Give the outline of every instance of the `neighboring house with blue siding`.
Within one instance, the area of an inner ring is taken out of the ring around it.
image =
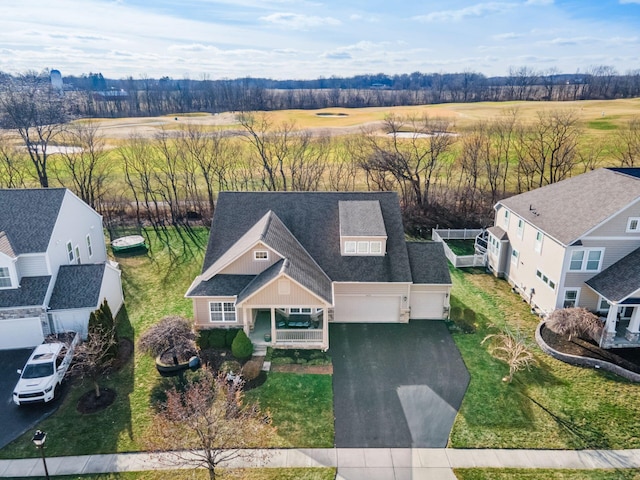
[[[42,342],[46,334],[76,331],[86,334],[89,314],[106,299],[115,315],[123,304],[123,297],[119,270],[116,264],[108,260],[101,216],[69,190],[60,188],[46,189],[0,189],[0,349],[32,347]]]
[[[566,180],[505,199],[496,204],[495,225],[488,229],[487,263],[490,269],[498,276],[504,276],[523,297],[543,316],[558,308],[578,306],[598,313],[606,323],[601,345],[607,348],[640,346],[640,168],[601,168]]]

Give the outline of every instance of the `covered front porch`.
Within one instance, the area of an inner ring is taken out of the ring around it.
[[[627,348],[640,347],[640,300],[636,303],[611,304],[607,316],[603,318],[604,322],[604,330],[600,342],[601,348]]]
[[[248,336],[255,346],[270,346],[276,348],[305,349],[317,349],[326,350],[328,346],[328,327],[327,308],[247,308],[243,310],[245,329]]]

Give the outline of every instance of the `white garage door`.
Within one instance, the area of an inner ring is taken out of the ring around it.
[[[0,350],[32,347],[42,343],[44,339],[39,317],[32,318],[10,319],[0,320]]]
[[[436,292],[425,292],[413,291],[411,294],[411,310],[410,319],[442,319],[443,317],[444,293]]]
[[[334,321],[339,322],[384,323],[394,323],[399,321],[400,309],[400,296],[360,296],[336,295],[334,315]]]

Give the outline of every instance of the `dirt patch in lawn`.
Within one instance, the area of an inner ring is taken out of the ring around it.
[[[271,365],[271,371],[276,372],[286,373],[319,374],[333,374],[333,365],[312,365],[290,364],[282,364],[278,365]]]
[[[557,334],[553,332],[548,328],[542,327],[540,333],[544,341],[552,348],[562,353],[595,359],[611,363],[630,371],[640,374],[640,348],[612,349],[601,349],[594,341],[573,337],[570,341],[567,336]]]

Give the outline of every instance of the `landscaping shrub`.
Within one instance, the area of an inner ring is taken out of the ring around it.
[[[225,345],[227,348],[231,348],[234,340],[239,331],[239,329],[227,329],[225,333]]]
[[[226,347],[226,330],[222,329],[212,329],[208,330],[209,334],[209,341],[208,339],[209,348],[216,348],[221,349]]]
[[[248,360],[242,368],[241,372],[243,377],[246,381],[250,381],[256,379],[260,375],[261,369],[261,365],[259,361],[253,360]]]
[[[239,362],[235,360],[227,360],[222,363],[220,367],[219,372],[224,374],[231,373],[237,374],[238,373],[242,370],[242,368]]]
[[[168,349],[173,346],[176,352],[190,352],[195,350],[194,340],[195,336],[191,328],[191,322],[184,317],[176,316],[168,316],[163,318],[156,324],[143,333],[138,342],[138,346],[141,351],[157,356]]]
[[[150,404],[157,412],[167,400],[167,391],[168,391],[174,388],[182,393],[189,384],[203,380],[202,370],[194,371],[187,370],[179,375],[168,377],[160,377],[160,380],[152,387],[150,394]]]
[[[462,308],[458,306],[452,306],[450,309],[450,319],[455,322],[462,319]]]
[[[237,334],[233,342],[231,347],[233,356],[241,360],[245,359],[250,358],[253,352],[253,344],[242,329]]]
[[[197,347],[201,350],[205,350],[209,348],[210,348],[209,339],[209,333],[208,335],[209,330],[202,330],[198,332],[196,340]]]

